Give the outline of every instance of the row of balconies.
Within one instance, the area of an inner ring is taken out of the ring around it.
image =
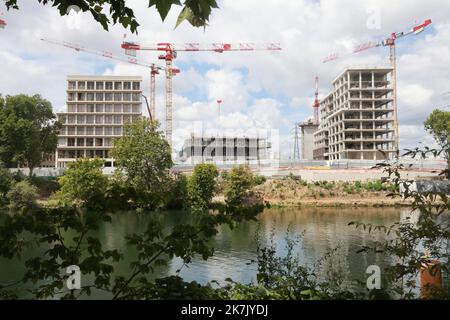
[[[105,159],[105,158],[109,158],[109,150],[59,150],[57,151],[58,155],[58,160],[65,159],[86,158],[93,158],[97,157]]]
[[[94,81],[68,81],[68,90],[140,90],[140,82],[134,81]]]
[[[115,102],[113,101],[120,102],[141,102],[141,93],[73,93],[69,92],[67,97],[67,101],[72,102]]]
[[[371,90],[384,89],[393,89],[389,86],[390,82],[386,80],[380,81],[361,81],[361,83],[358,79],[357,81],[351,81],[350,84],[350,89],[367,89]]]
[[[86,125],[99,124],[112,124],[119,125],[136,121],[140,118],[136,115],[109,115],[105,116],[101,115],[95,115],[83,116],[85,115],[70,116],[70,115],[66,117],[60,117],[59,119],[62,124],[67,125],[83,125],[88,124]]]
[[[135,103],[131,104],[68,104],[67,109],[67,113],[141,113],[141,103]]]
[[[123,132],[121,125],[120,127],[105,127],[103,131],[103,127],[95,127],[95,131],[93,127],[89,127],[85,129],[82,127],[78,127],[78,130],[61,130],[59,134],[59,136],[121,136]]]
[[[111,138],[103,138],[94,137],[90,138],[66,138],[68,139],[62,138],[58,139],[58,146],[73,147],[88,147],[101,146],[112,147],[113,143],[113,139]]]

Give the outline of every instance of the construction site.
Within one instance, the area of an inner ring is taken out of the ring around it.
[[[398,159],[400,153],[397,93],[396,44],[402,38],[419,34],[433,23],[429,19],[402,32],[393,33],[380,41],[366,43],[357,47],[350,54],[358,54],[373,48],[384,47],[389,50],[389,61],[386,66],[370,67],[348,67],[339,74],[326,86],[332,89],[325,96],[319,93],[319,74],[315,78],[315,88],[312,115],[304,120],[298,119],[294,126],[293,155],[286,159],[280,156],[279,144],[272,142],[269,133],[264,137],[242,134],[198,134],[193,132],[183,138],[184,143],[180,149],[173,147],[173,100],[173,77],[183,72],[172,64],[179,53],[193,54],[201,52],[220,53],[235,52],[282,51],[281,45],[276,43],[257,45],[250,43],[214,43],[210,45],[202,45],[198,43],[187,43],[180,45],[164,42],[153,45],[144,45],[124,40],[121,46],[126,55],[119,56],[107,51],[97,50],[64,41],[40,39],[49,44],[68,48],[80,53],[85,53],[140,66],[148,70],[150,88],[148,97],[144,95],[143,78],[138,76],[67,75],[66,108],[57,114],[63,126],[60,132],[56,154],[50,158],[54,159],[56,169],[64,169],[68,163],[80,158],[91,158],[98,157],[105,160],[105,167],[114,168],[115,163],[109,154],[115,138],[122,136],[124,125],[144,115],[142,108],[144,102],[149,120],[160,120],[164,125],[164,135],[170,147],[175,163],[175,170],[189,170],[198,163],[213,163],[225,167],[240,164],[250,165],[254,169],[277,174],[294,170],[353,169],[369,168],[379,161]],[[156,114],[156,77],[164,73],[165,93],[163,115]],[[158,58],[166,64],[145,63],[135,58],[138,51],[151,51],[159,53]],[[445,165],[438,160],[411,164],[413,168],[423,171]],[[323,60],[324,66],[341,58],[340,54],[333,54]],[[221,121],[221,106],[224,100],[217,98],[218,120]]]

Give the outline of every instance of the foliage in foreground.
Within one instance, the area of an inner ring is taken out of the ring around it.
[[[36,0],[40,3],[44,4],[50,3],[57,8],[61,16],[68,15],[70,6],[78,6],[82,12],[89,12],[96,21],[106,30],[113,24],[119,23],[125,28],[129,28],[132,33],[137,32],[139,24],[135,17],[133,10],[127,5],[125,0]],[[166,18],[173,5],[184,6],[178,17],[176,27],[185,20],[195,27],[206,26],[213,8],[218,8],[217,4],[215,0],[185,0],[183,3],[179,0],[149,0],[149,7],[155,6],[162,20]],[[18,0],[4,0],[7,9],[19,9]],[[109,11],[110,18],[108,17],[107,10]],[[112,17],[112,22],[110,20]]]
[[[263,206],[254,206],[237,210],[221,207],[212,215],[207,211],[196,211],[192,213],[195,217],[193,223],[177,224],[168,231],[156,216],[149,222],[145,231],[141,234],[131,234],[127,236],[128,243],[137,253],[137,259],[130,264],[127,276],[113,276],[115,264],[122,259],[122,254],[116,250],[104,250],[99,240],[90,236],[90,232],[99,228],[100,223],[107,223],[111,221],[111,216],[105,213],[88,212],[82,213],[69,208],[55,208],[27,210],[21,213],[6,215],[5,220],[0,229],[0,255],[9,259],[17,258],[26,247],[44,247],[48,248],[42,255],[25,260],[27,270],[22,279],[16,279],[15,285],[27,283],[31,283],[36,286],[30,293],[37,298],[50,298],[56,296],[69,299],[73,299],[92,294],[93,289],[107,292],[112,299],[164,299],[181,293],[178,287],[169,285],[174,281],[173,277],[158,279],[151,281],[148,276],[159,266],[166,265],[175,257],[180,258],[185,264],[189,264],[195,255],[207,259],[213,255],[214,249],[211,245],[210,239],[217,234],[219,226],[225,224],[232,228],[241,221],[255,218],[262,210]],[[65,290],[64,285],[68,275],[63,272],[68,265],[79,265],[84,280],[90,275],[95,278],[89,283],[83,283],[81,290]],[[0,297],[16,298],[13,288],[0,285]],[[192,287],[193,291],[185,290],[186,298],[195,293],[197,285],[191,284],[187,288]],[[202,292],[208,288],[199,288]]]

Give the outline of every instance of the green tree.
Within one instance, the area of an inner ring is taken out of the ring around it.
[[[230,173],[226,176],[225,181],[226,181],[225,186],[224,194],[226,203],[231,206],[240,206],[244,205],[247,200],[252,196],[252,189],[256,184],[256,180],[252,172],[249,167],[244,165],[240,165],[231,169]]]
[[[187,188],[188,180],[186,175],[181,173],[173,175],[171,186],[170,198],[168,199],[167,206],[168,209],[183,209],[188,206],[187,201]]]
[[[133,10],[127,5],[125,0],[36,0],[41,4],[45,5],[49,3],[58,9],[60,16],[69,15],[68,10],[70,6],[78,6],[84,12],[89,12],[96,21],[101,24],[106,31],[111,24],[120,23],[124,28],[128,28],[133,32],[137,32],[137,28],[139,24],[135,17]],[[171,9],[172,5],[183,6],[182,10],[178,17],[177,26],[186,19],[194,27],[206,26],[213,8],[218,8],[216,0],[184,0],[183,3],[179,0],[148,0],[148,7],[156,7],[163,21]],[[18,0],[3,0],[8,10],[11,9],[19,9]],[[110,17],[105,13],[108,9]]]
[[[105,204],[105,190],[108,183],[108,179],[102,172],[103,161],[97,158],[95,159],[79,159],[75,162],[68,164],[68,168],[63,176],[59,178],[60,189],[55,193],[54,197],[60,204],[64,205],[98,209],[102,209]]]
[[[434,138],[441,148],[443,154],[446,159],[448,164],[446,174],[447,179],[450,179],[450,112],[436,109],[429,115],[424,124],[425,128]]]
[[[201,210],[206,210],[210,207],[213,196],[215,192],[217,183],[216,179],[219,175],[217,167],[213,164],[197,164],[194,169],[192,176],[189,178],[187,187],[188,193],[188,199],[189,205],[192,209]]]
[[[130,124],[126,125],[124,129],[124,134],[121,138],[114,140],[114,147],[111,154],[116,160],[117,168],[125,173],[127,183],[134,189],[136,196],[135,202],[138,206],[143,208],[152,209],[164,206],[169,195],[171,181],[170,170],[173,165],[170,150],[170,146],[164,138],[161,131],[158,130],[159,124],[156,122],[151,122],[142,118]]]
[[[9,208],[13,210],[22,210],[31,209],[37,206],[36,202],[38,195],[38,189],[28,181],[25,180],[15,183],[7,193],[6,197],[9,202]]]
[[[4,167],[2,162],[0,160],[0,206],[4,204],[5,200],[6,200],[5,197],[7,193],[10,189],[13,181],[13,177],[12,176],[8,169]]]
[[[52,111],[52,107],[50,102],[44,99],[39,95],[30,96],[24,95],[17,95],[4,98],[0,97],[0,159],[8,167],[20,164],[25,164],[29,169],[29,175],[32,176],[34,168],[40,165],[44,155],[55,152],[57,144],[57,135],[60,125]]]

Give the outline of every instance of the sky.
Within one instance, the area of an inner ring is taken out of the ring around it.
[[[149,72],[146,68],[75,51],[40,41],[45,38],[77,44],[93,50],[104,50],[126,58],[120,46],[125,33],[128,40],[150,45],[160,42],[179,44],[194,42],[203,44],[252,42],[262,45],[273,42],[281,45],[282,51],[232,52],[180,52],[174,63],[182,72],[174,78],[173,90],[174,120],[174,148],[179,149],[191,132],[198,132],[199,128],[208,133],[233,132],[237,134],[247,134],[256,130],[279,133],[281,158],[289,158],[293,154],[294,124],[313,116],[314,84],[315,75],[319,75],[319,98],[324,97],[331,91],[333,79],[347,67],[383,67],[389,65],[388,48],[376,48],[354,55],[344,55],[359,44],[385,38],[393,32],[405,31],[428,18],[433,20],[432,26],[423,33],[397,40],[398,108],[400,128],[400,149],[412,148],[421,144],[432,144],[434,140],[423,130],[423,122],[434,108],[450,105],[450,2],[446,0],[379,0],[375,1],[337,0],[218,0],[220,8],[213,11],[207,28],[194,28],[187,21],[174,30],[176,19],[182,8],[175,6],[163,23],[154,8],[147,8],[148,1],[136,0],[126,1],[133,8],[140,26],[135,36],[118,24],[107,32],[86,13],[75,13],[62,17],[54,7],[41,5],[36,1],[18,0],[20,10],[6,10],[2,1],[0,5],[0,17],[7,22],[6,29],[0,29],[0,95],[39,94],[51,102],[55,112],[65,109],[67,75],[139,75],[143,77],[144,95],[149,95]],[[157,77],[157,117],[164,127],[164,76]],[[156,52],[140,51],[137,57],[142,62],[163,64]],[[324,58],[335,52],[344,53],[340,59],[323,64]],[[218,98],[223,101],[219,119],[217,102]]]

